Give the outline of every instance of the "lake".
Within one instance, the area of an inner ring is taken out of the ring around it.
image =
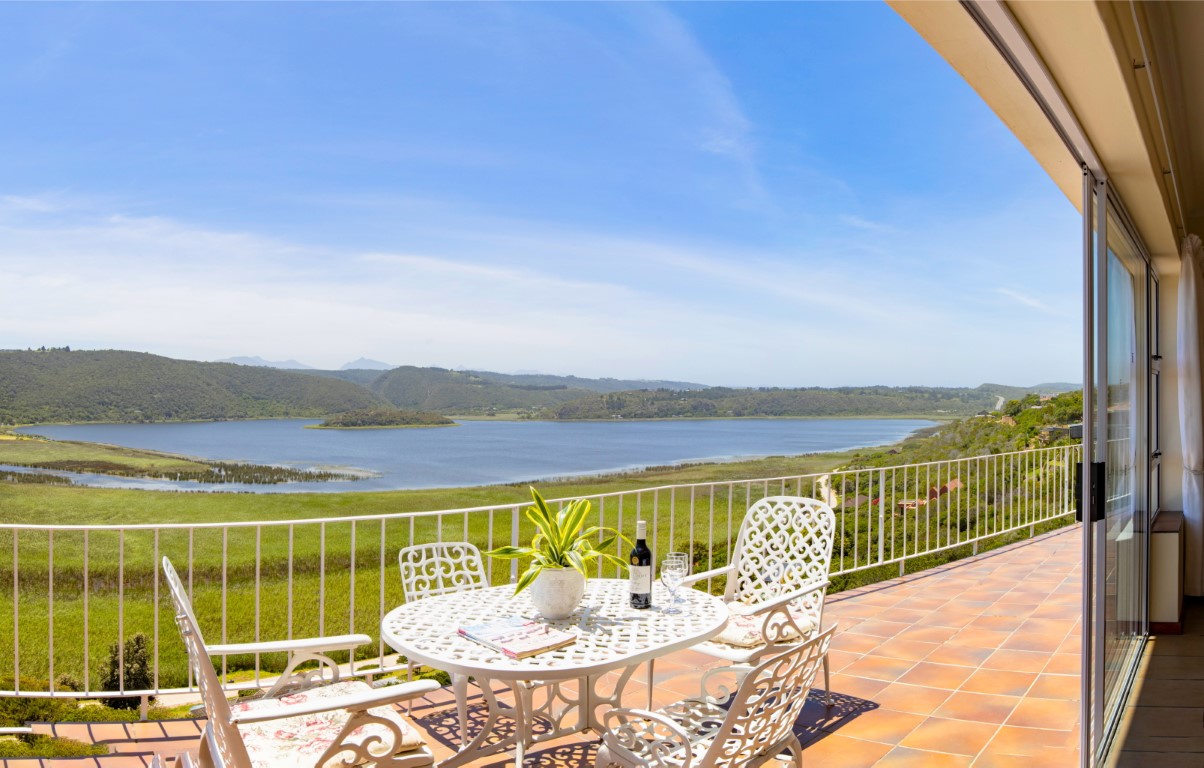
[[[803,420],[799,419],[622,421],[609,422],[465,421],[454,427],[368,430],[304,429],[318,420],[280,420],[158,424],[72,425],[28,427],[17,431],[58,439],[112,444],[210,459],[313,468],[354,469],[372,474],[367,479],[343,482],[301,482],[276,485],[221,484],[217,485],[65,473],[79,483],[96,486],[255,492],[259,493],[373,491],[497,484],[606,473],[697,461],[722,461],[773,455],[795,455],[893,443],[934,422],[923,420],[882,419]]]

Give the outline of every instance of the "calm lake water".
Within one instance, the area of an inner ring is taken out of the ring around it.
[[[170,424],[39,426],[19,430],[56,439],[114,444],[211,459],[312,468],[355,469],[373,474],[367,479],[345,482],[305,482],[274,485],[210,485],[71,474],[77,482],[108,487],[234,491],[269,493],[308,491],[333,492],[428,488],[506,483],[610,472],[686,462],[833,451],[896,442],[916,430],[934,424],[927,420],[713,420],[625,422],[534,422],[467,421],[444,428],[361,430],[320,430],[303,428],[317,420],[287,420]]]

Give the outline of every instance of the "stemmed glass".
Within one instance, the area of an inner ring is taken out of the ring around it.
[[[675,614],[682,612],[676,606],[677,600],[676,593],[681,584],[689,573],[690,563],[687,553],[679,552],[670,552],[665,557],[660,568],[660,578],[662,583],[670,593],[670,602],[664,613]]]

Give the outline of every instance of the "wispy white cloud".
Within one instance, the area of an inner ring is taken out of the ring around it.
[[[57,195],[28,195],[24,196],[12,195],[0,196],[0,215],[6,212],[23,213],[47,213],[60,210],[64,207]]]
[[[426,246],[394,251],[310,246],[259,234],[202,227],[167,218],[73,210],[59,215],[30,211],[0,220],[0,265],[6,277],[6,301],[0,304],[0,347],[60,345],[141,349],[196,360],[251,354],[334,367],[361,355],[398,363],[507,370],[524,368],[582,375],[670,378],[740,385],[831,385],[855,383],[975,383],[993,379],[1046,378],[1045,371],[1060,371],[1073,348],[1006,354],[1025,333],[1048,332],[1049,314],[996,309],[972,297],[991,291],[1031,311],[1047,304],[1013,288],[995,289],[992,275],[952,274],[930,253],[945,246],[920,227],[901,236],[895,264],[822,246],[773,251],[722,244],[633,238],[531,222],[462,215],[424,221]],[[949,222],[939,235],[956,243],[983,222]],[[1003,254],[978,255],[996,265]]]
[[[898,231],[897,229],[889,225],[869,220],[857,215],[850,214],[846,214],[839,217],[839,221],[845,225],[852,228],[868,232],[877,233],[889,233]]]
[[[1033,297],[1012,289],[1000,287],[996,289],[997,293],[1014,301],[1024,306],[1044,312],[1050,312],[1052,309],[1039,300]]]
[[[752,135],[753,125],[744,110],[730,80],[715,60],[700,43],[685,22],[666,8],[644,4],[626,8],[650,37],[661,55],[673,61],[688,76],[682,81],[690,84],[707,109],[708,118],[704,124],[697,126],[693,141],[698,149],[711,154],[728,157],[737,163],[749,194],[763,202],[768,202],[768,194],[757,164],[757,147]]]

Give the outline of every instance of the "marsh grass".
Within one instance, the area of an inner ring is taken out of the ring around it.
[[[66,673],[96,691],[112,644],[140,632],[147,636],[160,689],[187,686],[185,656],[159,569],[160,558],[170,557],[190,591],[201,627],[208,642],[239,642],[362,631],[375,640],[356,654],[365,660],[392,651],[378,640],[380,616],[402,601],[396,555],[401,546],[433,540],[470,540],[483,551],[510,542],[514,524],[519,542],[529,540],[534,530],[518,511],[529,502],[529,491],[521,485],[419,491],[325,494],[187,494],[0,484],[0,515],[7,521],[35,524],[186,525],[201,527],[104,530],[0,529],[0,662],[42,685]],[[817,496],[813,481],[742,484],[735,478],[820,473],[847,461],[847,454],[827,455],[657,469],[602,478],[539,483],[544,495],[553,499],[631,490],[627,496],[594,502],[593,520],[629,533],[638,517],[649,521],[650,546],[658,553],[680,548],[693,552],[695,570],[725,565],[747,505],[776,492]],[[964,503],[935,504],[913,520],[866,505],[838,511],[838,537],[833,565],[836,571],[862,565],[881,545],[892,556],[913,553],[942,537],[989,534],[1000,521],[1013,522],[1037,515],[1047,494],[1042,484],[1059,479],[1029,473],[1013,478],[1020,490],[996,497],[967,480]],[[833,591],[899,575],[897,564],[835,577]],[[909,558],[904,567],[909,573],[970,552],[968,547]],[[487,561],[491,582],[507,583],[526,563]],[[218,671],[243,674],[256,666],[254,657],[227,657]],[[283,656],[263,656],[258,666],[266,676],[283,668]],[[649,486],[699,482],[716,484],[655,494]],[[1027,529],[979,543],[979,551],[1029,535]],[[466,507],[494,507],[472,512],[417,516],[408,513]],[[393,515],[368,521],[341,520],[353,515]],[[246,526],[206,528],[217,522],[246,522]],[[619,576],[615,569],[598,566],[597,576]],[[337,518],[322,524],[301,522],[307,518]],[[721,580],[700,586],[721,591]],[[1035,525],[1038,533],[1055,523]]]

